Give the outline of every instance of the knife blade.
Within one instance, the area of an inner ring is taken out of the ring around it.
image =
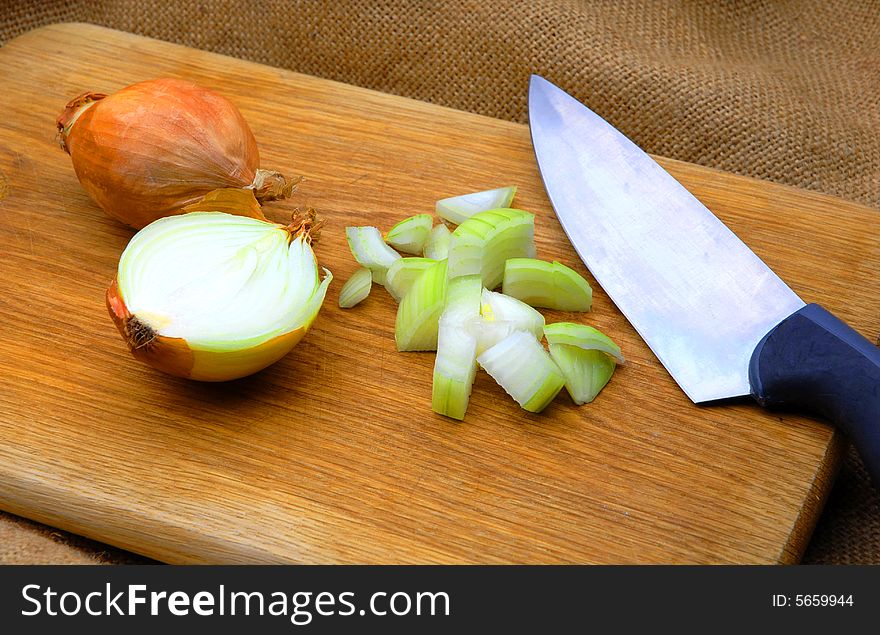
[[[690,399],[699,403],[752,394],[764,406],[784,406],[811,410],[839,425],[857,445],[876,484],[880,485],[880,349],[818,305],[805,303],[756,255],[701,202],[633,142],[572,96],[543,78],[533,74],[529,88],[529,124],[536,158],[548,196],[562,227],[588,269]]]

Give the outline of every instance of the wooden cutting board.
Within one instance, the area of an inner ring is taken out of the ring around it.
[[[337,308],[338,289],[356,267],[342,236],[345,225],[372,224],[386,228],[408,214],[431,211],[437,198],[508,184],[520,186],[515,204],[536,214],[538,254],[583,269],[555,219],[539,178],[525,127],[87,25],[56,25],[31,32],[0,48],[0,81],[6,104],[0,128],[0,508],[168,562],[418,563],[749,563],[798,561],[828,491],[844,444],[830,427],[810,419],[767,413],[747,401],[703,408],[691,404],[594,281],[595,305],[592,314],[547,313],[548,320],[573,319],[595,325],[620,343],[628,360],[594,404],[575,408],[564,393],[540,416],[523,412],[484,373],[479,376],[466,420],[460,423],[431,414],[432,354],[397,354],[393,341],[394,303],[381,288],[352,311]],[[186,77],[226,94],[241,108],[261,145],[264,166],[308,177],[293,201],[267,207],[268,216],[282,221],[295,206],[316,206],[327,220],[317,255],[336,277],[315,328],[291,355],[261,374],[225,385],[207,385],[167,377],[132,360],[105,311],[103,295],[131,233],[89,201],[54,138],[54,118],[69,98],[85,90],[112,92],[132,82],[160,76]],[[871,339],[880,331],[880,241],[875,210],[822,196],[668,160],[661,161],[808,301],[820,301]]]

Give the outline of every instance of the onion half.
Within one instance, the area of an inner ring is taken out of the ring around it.
[[[120,258],[116,278],[106,293],[107,306],[111,316],[135,358],[169,374],[204,381],[222,381],[250,375],[279,360],[299,342],[317,316],[332,277],[327,269],[321,282],[309,232],[314,229],[314,216],[284,226],[266,221],[216,212],[196,212],[156,220],[133,237]]]

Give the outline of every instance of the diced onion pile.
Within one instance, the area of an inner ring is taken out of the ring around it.
[[[400,221],[384,235],[376,227],[347,227],[346,233],[351,252],[361,266],[343,287],[338,303],[344,308],[353,307],[368,296],[373,282],[383,285],[398,303],[395,336],[398,351],[436,351],[432,392],[432,410],[460,421],[465,415],[477,370],[482,367],[525,411],[541,412],[564,387],[577,405],[592,402],[610,379],[618,363],[625,361],[618,346],[608,337],[591,326],[566,322],[545,325],[544,316],[533,307],[582,312],[591,310],[592,290],[584,277],[562,263],[536,260],[533,214],[509,207],[517,188],[508,187],[439,200],[435,209],[442,222],[433,226],[432,216],[422,213]],[[452,232],[443,221],[459,225]],[[546,337],[549,352],[540,340]],[[402,257],[395,249],[413,256]]]

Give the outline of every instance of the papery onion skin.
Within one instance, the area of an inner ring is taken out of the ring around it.
[[[263,220],[267,220],[258,201],[254,195],[253,190],[230,188],[222,188],[210,192],[195,202],[183,207],[181,212],[185,213],[202,211],[221,212]]]
[[[83,187],[104,211],[136,229],[140,229],[160,217],[180,213],[182,208],[218,188],[252,188],[260,201],[289,196],[297,183],[277,173],[259,169],[260,158],[255,138],[239,110],[225,97],[185,80],[166,78],[137,83],[108,96],[101,93],[84,93],[70,102],[57,120],[62,148],[70,154],[76,174]]]
[[[217,382],[241,378],[259,371],[278,361],[293,349],[306,334],[311,322],[296,329],[253,347],[238,351],[227,351],[221,352],[191,349],[185,339],[158,335],[142,324],[129,312],[119,292],[115,278],[106,293],[107,307],[111,317],[134,357],[156,369],[171,375],[200,381]]]

